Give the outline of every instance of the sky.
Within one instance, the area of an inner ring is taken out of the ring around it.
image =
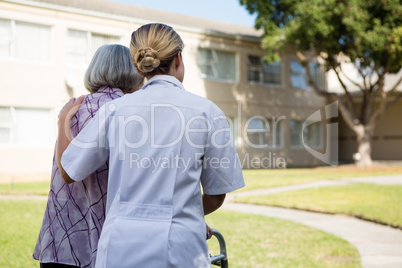
[[[236,24],[253,27],[254,25],[256,15],[250,15],[244,6],[239,5],[239,0],[109,0],[107,1],[118,2],[153,9],[176,13],[213,20]]]

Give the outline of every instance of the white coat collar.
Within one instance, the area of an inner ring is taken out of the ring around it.
[[[165,81],[174,85],[184,90],[185,90],[182,83],[175,77],[170,75],[155,75],[155,76],[148,80],[144,86],[143,85],[142,89],[146,89],[148,86],[158,81]]]

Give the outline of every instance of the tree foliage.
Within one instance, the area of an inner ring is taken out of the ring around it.
[[[278,52],[286,45],[290,45],[301,51],[313,50],[319,53],[325,52],[334,65],[336,57],[341,53],[349,57],[352,62],[359,62],[359,66],[363,71],[365,67],[385,72],[395,73],[400,70],[402,63],[402,6],[400,0],[270,0],[240,0],[241,4],[246,6],[250,13],[257,13],[256,28],[264,31],[262,46],[267,50],[267,60],[272,61],[278,58]]]
[[[266,51],[266,59],[270,62],[277,60],[282,49],[291,46],[305,68],[309,83],[315,92],[323,96],[328,96],[339,101],[339,109],[346,123],[356,135],[359,153],[362,157],[362,163],[371,164],[371,141],[377,121],[383,116],[385,110],[402,98],[402,95],[397,86],[402,83],[402,77],[396,80],[395,84],[385,90],[385,80],[387,75],[400,72],[402,65],[402,5],[401,0],[240,0],[241,4],[245,6],[251,14],[257,13],[256,28],[263,29],[262,46]],[[307,51],[324,60],[327,69],[333,70],[343,89],[343,94],[319,90],[312,80],[308,65],[308,59],[305,55]],[[353,79],[342,67],[345,62],[353,64],[359,75],[358,79]],[[356,96],[361,96],[358,106],[356,103]]]

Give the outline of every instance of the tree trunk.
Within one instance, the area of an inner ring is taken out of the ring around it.
[[[372,131],[368,129],[367,128],[367,127],[360,126],[359,128],[360,128],[357,134],[357,152],[353,156],[357,166],[363,167],[364,166],[371,166],[372,164],[371,151]]]

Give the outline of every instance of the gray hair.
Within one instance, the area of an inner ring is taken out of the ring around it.
[[[84,84],[89,92],[94,93],[102,87],[108,86],[114,88],[119,88],[125,93],[139,89],[143,83],[143,77],[139,75],[133,64],[129,48],[122,45],[114,44],[109,45],[104,45],[98,48],[93,57],[88,67],[84,77]]]

